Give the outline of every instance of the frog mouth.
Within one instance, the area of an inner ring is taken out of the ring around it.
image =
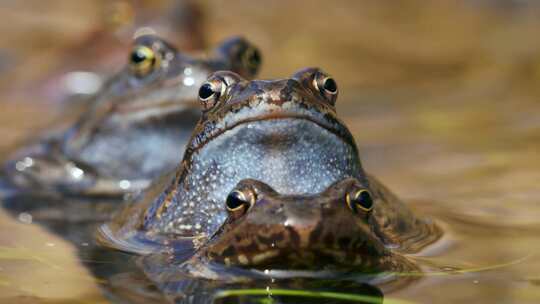
[[[343,127],[339,128],[330,124],[322,122],[319,120],[307,115],[293,114],[280,114],[276,113],[274,114],[268,114],[252,118],[245,119],[238,122],[231,126],[229,130],[241,125],[251,123],[264,121],[279,120],[289,119],[294,120],[304,120],[312,123],[338,136],[343,138],[352,137],[348,132],[343,131],[347,129],[340,123],[339,124]]]
[[[125,96],[118,102],[114,106],[114,113],[118,115],[135,116],[145,115],[150,116],[154,113],[174,112],[186,109],[199,109],[199,104],[195,98],[188,98],[188,94],[176,91],[179,80],[172,79],[157,88],[157,91],[148,90],[140,94],[133,93]]]
[[[317,223],[299,219],[297,223],[298,227],[289,226],[290,222],[270,224],[252,224],[241,221],[236,227],[219,236],[215,236],[214,241],[209,244],[206,252],[209,259],[230,266],[248,267],[258,269],[346,269],[352,267],[367,270],[381,267],[380,263],[385,263],[391,254],[380,238],[373,234],[370,228],[356,225],[346,219],[340,222],[344,227],[340,228],[333,228],[336,222]],[[273,217],[280,218],[277,209]],[[336,232],[328,231],[334,229],[338,230]],[[309,204],[308,201],[301,204]]]
[[[121,104],[116,107],[115,115],[126,117],[130,117],[134,119],[142,119],[155,116],[161,116],[167,113],[172,113],[191,109],[193,110],[197,109],[197,104],[194,102],[184,101],[186,102],[180,102],[173,100],[169,100],[154,102],[144,102]]]
[[[223,128],[214,127],[208,135],[200,134],[203,136],[194,136],[195,140],[192,144],[192,149],[195,151],[199,149],[212,140],[219,137],[224,134],[235,129],[263,122],[277,122],[289,120],[290,121],[303,121],[318,127],[339,138],[350,146],[357,150],[356,145],[353,137],[349,130],[337,119],[328,121],[304,114],[283,113],[275,112],[277,113],[272,113],[260,115],[254,117],[250,117],[235,121],[229,124],[225,123]],[[290,132],[296,132],[293,128]],[[272,129],[268,132],[271,133]]]

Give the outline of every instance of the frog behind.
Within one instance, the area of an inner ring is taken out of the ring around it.
[[[103,90],[96,95],[87,110],[72,128],[44,138],[38,142],[19,151],[4,167],[5,176],[19,188],[35,191],[49,191],[74,194],[96,195],[117,195],[146,188],[151,180],[173,168],[179,161],[190,133],[201,113],[194,105],[199,86],[213,70],[230,69],[248,77],[254,76],[260,65],[260,55],[257,49],[244,39],[235,37],[224,42],[215,49],[213,55],[207,59],[189,56],[179,52],[170,44],[156,36],[148,35],[136,38],[126,67],[108,81]]]

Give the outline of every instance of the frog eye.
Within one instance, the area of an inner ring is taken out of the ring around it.
[[[261,55],[257,48],[252,47],[248,47],[242,56],[242,63],[251,73],[255,74],[257,70],[258,70],[262,60],[261,59]]]
[[[330,77],[326,77],[322,82],[322,89],[325,93],[330,94],[332,95],[337,94],[337,85],[334,79]]]
[[[244,214],[255,202],[255,198],[256,198],[255,194],[251,191],[247,190],[242,191],[240,190],[233,190],[227,197],[225,202],[227,210],[231,213]]]
[[[209,99],[216,94],[212,86],[212,84],[208,83],[206,83],[202,85],[199,90],[199,97],[201,101],[205,101]]]
[[[138,77],[142,77],[147,75],[155,69],[155,67],[159,65],[160,58],[152,48],[145,46],[136,46],[132,51],[129,58],[130,63],[130,67],[133,73]]]
[[[320,72],[315,75],[313,82],[313,86],[334,106],[338,93],[338,89],[336,81],[331,77]]]
[[[372,197],[370,193],[367,189],[361,189],[350,193],[347,193],[346,198],[346,202],[348,206],[354,213],[358,213],[362,211],[365,212],[369,212],[374,208],[374,203]]]
[[[201,86],[198,93],[199,101],[200,101],[204,111],[209,110],[216,106],[221,96],[223,96],[225,92],[226,86],[223,82],[219,81],[207,81]]]
[[[209,76],[206,82],[202,84],[199,90],[198,96],[202,106],[204,112],[212,109],[218,105],[221,102],[225,103],[228,98],[230,98],[231,93],[231,89],[240,82],[245,81],[239,75],[233,72],[227,71],[218,71]]]

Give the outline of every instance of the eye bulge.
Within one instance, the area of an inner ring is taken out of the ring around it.
[[[217,105],[219,100],[225,89],[225,85],[223,81],[214,79],[215,80],[210,80],[201,85],[199,89],[198,96],[203,111],[208,111],[212,109]]]
[[[338,87],[337,83],[334,78],[323,72],[319,70],[313,76],[311,84],[314,89],[319,92],[319,94],[325,98],[328,102],[330,104],[334,106],[336,102],[338,93]]]
[[[255,196],[251,195],[239,190],[233,190],[227,197],[225,202],[227,210],[231,212],[242,210],[246,211],[250,206],[254,204]]]
[[[337,92],[337,84],[333,78],[329,77],[328,77],[323,80],[323,90],[328,93],[331,94],[336,94]]]
[[[200,87],[198,95],[200,99],[204,101],[209,99],[210,98],[216,93],[213,89],[211,84],[209,83],[205,83]]]
[[[351,193],[346,194],[346,200],[347,204],[352,211],[356,213],[361,212],[359,211],[369,212],[373,209],[374,203],[370,192],[366,189],[361,189]]]

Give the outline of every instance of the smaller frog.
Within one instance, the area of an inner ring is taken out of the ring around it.
[[[261,61],[261,56],[257,48],[243,38],[233,37],[220,44],[209,57],[192,57],[177,51],[171,44],[154,35],[145,35],[137,38],[130,53],[128,65],[108,81],[104,87],[94,98],[89,107],[71,128],[40,139],[38,143],[23,148],[4,166],[5,176],[10,182],[20,188],[36,191],[48,191],[73,194],[96,195],[121,195],[125,193],[143,189],[156,177],[174,168],[181,158],[188,138],[200,115],[199,109],[195,106],[199,87],[213,71],[228,69],[250,78],[257,74]]]
[[[320,194],[314,195],[282,195],[265,183],[255,180],[242,180],[227,197],[225,205],[229,215],[220,229],[199,250],[189,263],[216,262],[228,265],[260,269],[306,269],[315,270],[344,269],[348,270],[359,269],[364,272],[387,271],[401,269],[408,264],[401,255],[416,252],[440,238],[441,230],[431,220],[415,216],[409,208],[394,196],[373,177],[369,177],[369,185],[354,178],[346,178],[333,184]]]
[[[222,226],[208,240],[175,238],[171,236],[164,248],[139,258],[139,265],[147,276],[166,294],[184,295],[200,282],[208,285],[201,289],[203,293],[231,283],[254,284],[267,284],[270,277],[275,284],[298,283],[303,290],[311,284],[317,288],[323,286],[316,283],[327,279],[334,283],[352,280],[357,287],[360,282],[369,284],[373,283],[391,289],[416,280],[417,276],[396,276],[391,273],[421,273],[420,267],[406,255],[415,253],[438,240],[443,234],[437,224],[427,218],[417,216],[374,178],[369,176],[369,184],[354,178],[345,178],[331,185],[319,194],[311,195],[293,195],[281,194],[264,182],[251,179],[243,179],[230,192],[223,204],[229,215]]]

